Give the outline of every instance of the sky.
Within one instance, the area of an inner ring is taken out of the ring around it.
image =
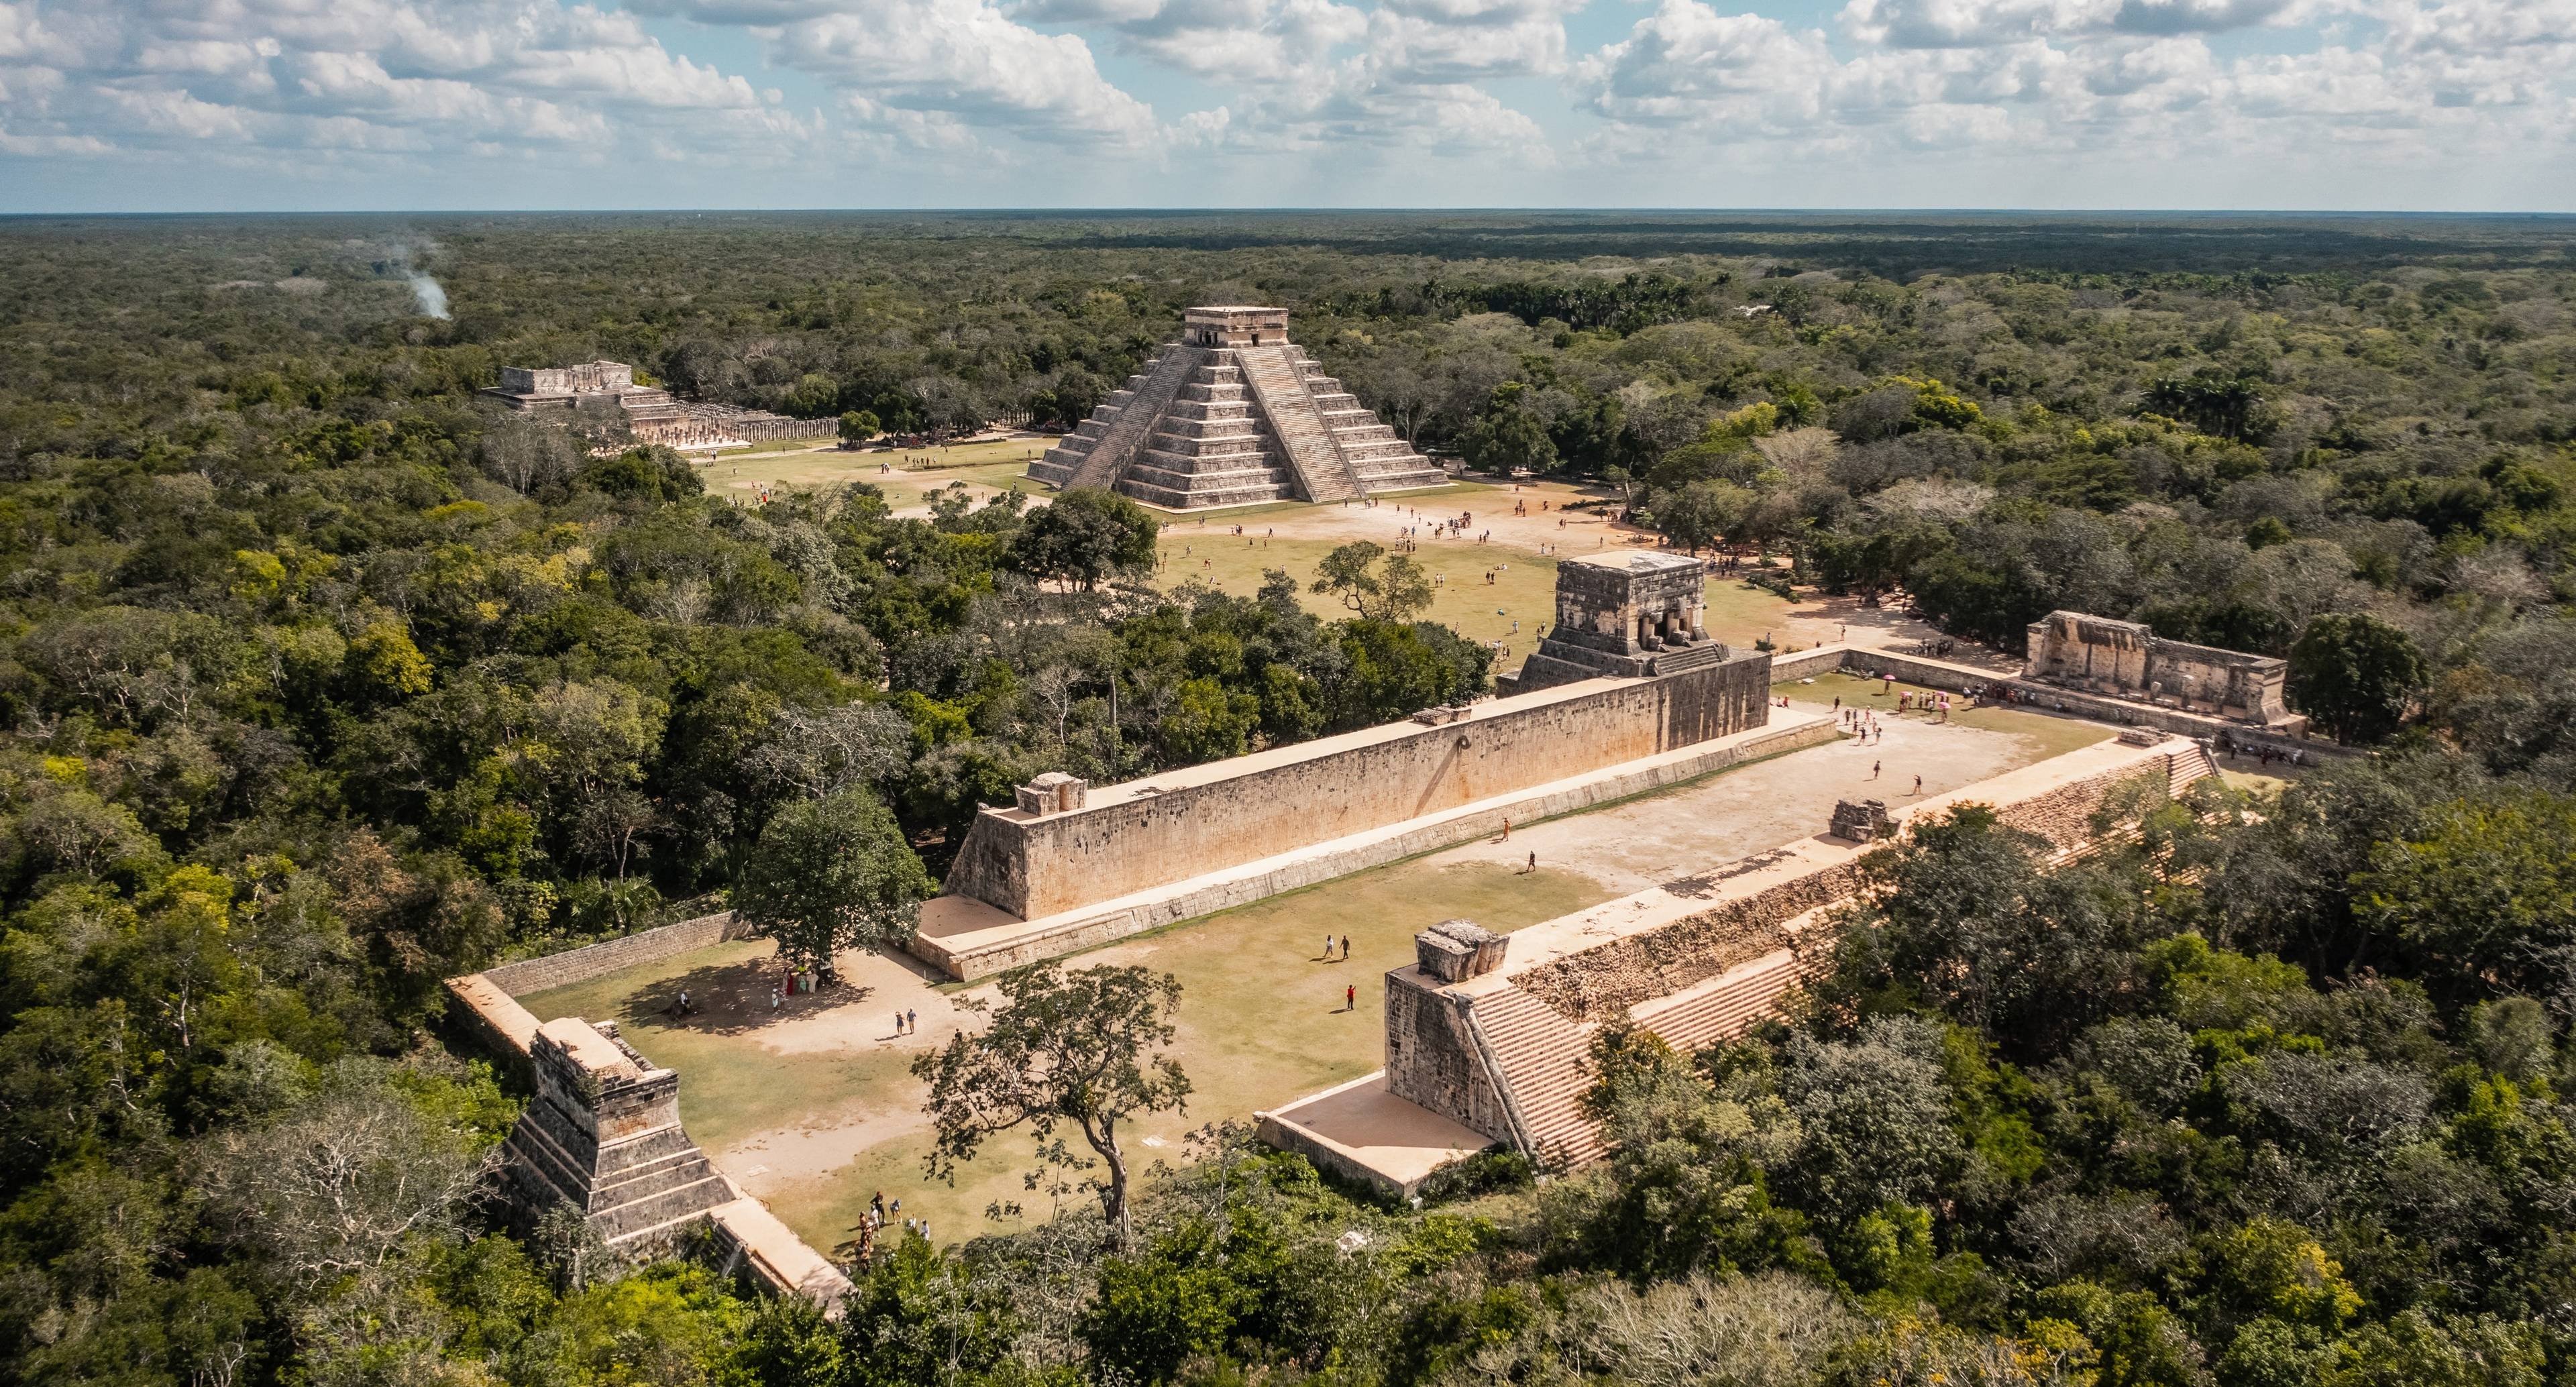
[[[697,208],[1474,207],[2219,209],[2576,212],[2576,0],[942,0],[0,0],[0,212]]]

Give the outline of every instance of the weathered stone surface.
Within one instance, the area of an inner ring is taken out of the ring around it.
[[[1730,658],[1729,648],[1708,638],[1705,626],[1705,564],[1697,558],[1660,550],[1634,550],[1566,558],[1557,567],[1555,622],[1520,671],[1516,688],[1525,691],[1606,675],[1630,677],[1679,673]]]
[[[1036,816],[1017,807],[980,811],[946,880],[945,891],[982,900],[1025,921],[1607,766],[1633,761],[1760,726],[1768,720],[1768,657],[1753,654],[1667,678],[1525,695],[1477,706],[1473,717],[1436,727],[1406,721],[1092,791],[1082,808]]]
[[[681,1128],[677,1105],[678,1074],[652,1065],[617,1037],[615,1025],[562,1017],[539,1026],[530,1049],[537,1093],[506,1142],[511,1175],[531,1213],[560,1201],[580,1211],[612,1249],[643,1256],[666,1245],[683,1229],[738,1196]]]
[[[1085,806],[1089,782],[1063,772],[1045,772],[1036,777],[1028,784],[1016,787],[1015,800],[1020,811],[1033,817],[1081,809]]]
[[[2028,660],[2023,677],[2124,699],[2276,729],[2306,722],[2285,707],[2286,660],[2161,639],[2147,625],[2059,610],[2028,626]]]
[[[1108,487],[1148,504],[1181,511],[1289,499],[1331,501],[1444,484],[1447,476],[1416,453],[1288,341],[1284,309],[1224,306],[1187,309],[1182,338],[1172,343],[1030,468],[1030,477],[1051,485]]]
[[[1503,962],[1508,939],[1461,918],[1441,922],[1415,936],[1419,969],[1448,983],[1491,972]]]
[[[1856,803],[1852,801],[1838,801],[1831,817],[1829,831],[1832,836],[1859,842],[1869,842],[1893,833],[1894,825],[1884,800],[1865,800]]]

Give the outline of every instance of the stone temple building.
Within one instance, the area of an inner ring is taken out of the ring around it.
[[[1559,684],[1607,676],[1634,677],[1671,674],[1726,660],[1729,648],[1710,639],[1705,628],[1705,564],[1697,558],[1662,550],[1631,550],[1568,558],[1557,567],[1555,623],[1522,668],[1514,691],[1526,692]]]
[[[501,367],[501,384],[477,392],[517,411],[574,413],[586,407],[608,407],[621,411],[636,443],[662,445],[685,451],[739,447],[757,443],[827,438],[837,431],[837,419],[801,419],[730,405],[678,401],[667,390],[636,384],[629,364],[600,360],[562,367]]]
[[[1160,354],[1030,468],[1029,476],[1057,487],[1087,486],[1111,489],[1151,505],[1179,511],[1292,499],[1326,503],[1446,484],[1447,478],[1288,340],[1284,308],[1213,306],[1187,309],[1181,338],[1165,345]]]
[[[2294,735],[2304,731],[2307,719],[2286,708],[2286,660],[2161,639],[2147,625],[2060,610],[2027,627],[2026,680],[2247,724]]]

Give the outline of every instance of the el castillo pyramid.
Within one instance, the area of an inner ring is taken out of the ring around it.
[[[1446,484],[1445,473],[1416,452],[1288,340],[1284,308],[1213,306],[1186,309],[1183,333],[1029,469],[1029,476],[1056,487],[1106,487],[1158,508],[1189,510],[1290,499],[1331,502]]]

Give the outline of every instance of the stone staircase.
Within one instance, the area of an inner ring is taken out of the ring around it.
[[[1112,487],[1123,476],[1134,452],[1144,444],[1166,408],[1195,373],[1205,352],[1185,344],[1173,343],[1079,427],[1030,469],[1033,477],[1062,486]],[[1062,481],[1049,474],[1062,469]]]
[[[1648,674],[1655,676],[1672,675],[1721,663],[1730,658],[1729,646],[1714,640],[1703,640],[1694,644],[1677,648],[1669,647],[1655,656],[1648,668]]]
[[[1595,1124],[1581,1110],[1580,1101],[1592,1082],[1587,1060],[1595,1026],[1575,1021],[1515,987],[1478,997],[1472,1009],[1474,1021],[1497,1065],[1505,1103],[1515,1113],[1531,1154],[1546,1163],[1571,1167],[1597,1158],[1605,1152]]]
[[[1294,480],[1264,433],[1233,351],[1213,349],[1165,411],[1117,486],[1134,499],[1172,509],[1193,509],[1291,499]]]
[[[1448,485],[1450,479],[1440,468],[1416,452],[1391,427],[1378,420],[1316,362],[1300,358],[1296,363],[1309,393],[1360,489],[1367,495]]]
[[[1443,486],[1449,479],[1291,344],[1206,348],[1173,342],[1029,469],[1030,477],[1051,486],[1106,486],[1147,504],[1178,510],[1263,503],[1276,500],[1347,501],[1387,492]]]
[[[1292,348],[1283,345],[1241,348],[1233,351],[1252,396],[1290,468],[1303,499],[1320,503],[1358,499],[1365,494],[1321,409],[1308,390],[1300,358]]]

